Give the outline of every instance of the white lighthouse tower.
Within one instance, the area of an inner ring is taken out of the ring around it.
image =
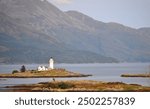
[[[49,67],[50,69],[54,69],[54,61],[52,57],[51,57],[49,61]]]

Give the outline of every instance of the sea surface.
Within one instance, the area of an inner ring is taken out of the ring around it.
[[[55,68],[64,68],[67,70],[84,74],[90,74],[94,75],[89,77],[73,78],[56,78],[56,80],[94,80],[110,82],[122,82],[132,84],[139,84],[145,86],[150,86],[150,78],[125,78],[121,77],[120,78],[121,74],[129,73],[131,74],[146,73],[150,72],[150,63],[108,63],[102,64],[96,63],[94,64],[55,64]],[[0,79],[0,87],[1,89],[6,86],[9,86],[21,84],[32,84],[42,82],[52,81],[52,78],[13,78],[9,79],[5,78],[7,79]],[[22,65],[0,65],[0,73],[11,73],[14,69],[18,70],[20,69]],[[25,65],[26,69],[31,69],[29,70],[36,69],[39,65],[43,65],[48,66],[48,64],[29,64]]]

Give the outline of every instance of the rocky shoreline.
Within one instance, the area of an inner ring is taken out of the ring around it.
[[[143,86],[136,84],[128,84],[120,82],[104,82],[100,81],[84,80],[70,80],[66,81],[59,81],[43,82],[36,84],[29,84],[14,86],[9,86],[5,87],[6,89],[6,91],[15,92],[150,92],[150,87]]]
[[[139,77],[146,78],[150,78],[150,74],[122,74],[121,77]]]
[[[69,78],[74,77],[84,77],[93,76],[91,75],[86,75],[78,73],[71,72],[64,69],[53,69],[55,70],[41,71],[37,71],[35,70],[33,71],[19,72],[12,74],[0,74],[0,78],[62,78],[71,77]]]

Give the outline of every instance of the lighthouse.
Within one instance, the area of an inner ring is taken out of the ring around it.
[[[49,61],[49,67],[50,69],[54,69],[54,61],[52,57],[51,57]]]

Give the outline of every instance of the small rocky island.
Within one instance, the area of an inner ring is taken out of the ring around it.
[[[58,78],[62,77],[60,78],[67,77],[85,77],[90,76],[92,75],[87,75],[71,72],[64,69],[54,69],[52,70],[43,71],[31,70],[30,72],[30,70],[23,72],[19,72],[11,74],[0,74],[0,78]]]
[[[12,71],[12,74],[0,74],[0,78],[56,78],[71,77],[83,77],[92,76],[90,75],[86,75],[78,73],[71,72],[64,69],[59,68],[55,69],[57,68],[54,68],[54,61],[52,57],[51,57],[49,61],[49,67],[41,66],[38,67],[37,70],[26,70],[25,66],[23,65],[20,70],[21,71],[16,70]]]
[[[122,74],[121,77],[139,77],[146,78],[150,78],[150,73],[145,74],[147,73],[143,74]]]

